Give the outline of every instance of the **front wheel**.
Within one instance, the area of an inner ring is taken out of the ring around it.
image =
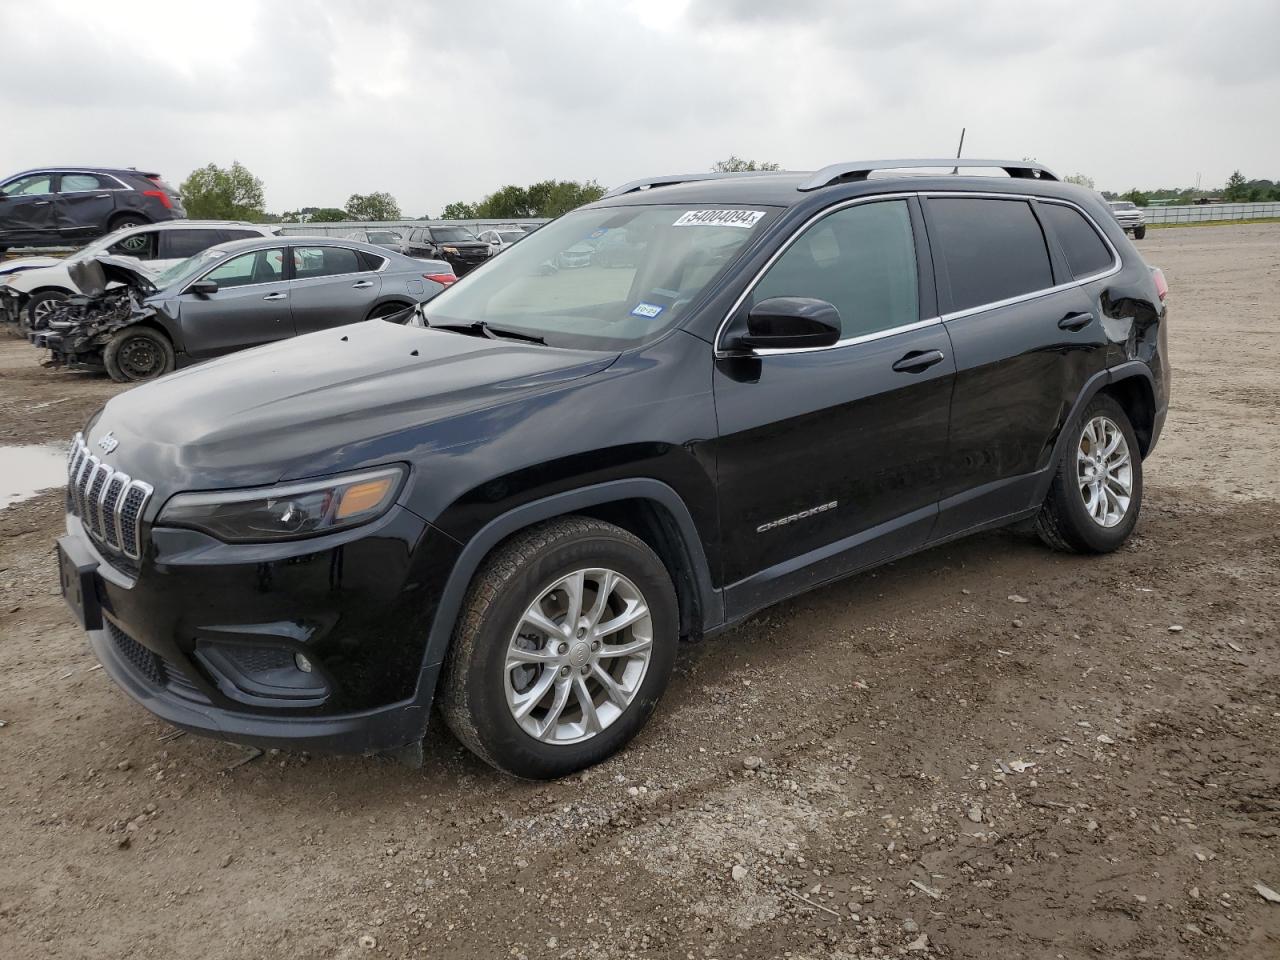
[[[1135,240],[1140,240],[1145,238],[1147,229],[1145,225],[1134,229],[1133,234]]]
[[[23,333],[45,329],[48,323],[48,319],[61,302],[65,300],[69,295],[66,291],[54,290],[46,290],[32,295],[25,306],[25,318],[21,318],[22,322]]]
[[[566,517],[535,526],[501,545],[481,568],[469,590],[445,666],[441,703],[445,720],[461,742],[487,762],[513,775],[534,779],[558,778],[604,760],[628,742],[649,718],[667,684],[673,666],[679,630],[677,601],[672,582],[660,559],[643,541],[617,526],[585,517]]]
[[[175,368],[175,354],[172,344],[164,334],[152,328],[143,326],[133,326],[120,330],[104,348],[103,361],[108,373],[114,381],[122,383],[151,380],[170,372]]]
[[[1110,396],[1101,395],[1091,400],[1072,432],[1073,440],[1059,463],[1056,474],[1035,525],[1040,538],[1051,547],[1064,551],[1101,553],[1114,551],[1126,541],[1136,524],[1140,510],[1143,486],[1142,465],[1137,438],[1124,408]]]

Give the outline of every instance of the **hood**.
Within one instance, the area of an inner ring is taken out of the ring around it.
[[[101,255],[67,263],[68,274],[75,285],[87,296],[100,296],[110,283],[117,283],[132,287],[144,296],[155,292],[156,288],[145,269],[136,258],[111,255]]]
[[[26,270],[56,266],[64,262],[61,258],[38,256],[12,259],[0,262],[0,276],[20,272]]]
[[[315,476],[482,442],[488,433],[509,428],[509,418],[494,409],[608,368],[618,355],[565,349],[369,321],[280,341],[178,372],[112,398],[86,438],[91,443],[110,430],[120,443],[112,461],[119,468],[156,486],[157,492],[267,484],[297,477]]]

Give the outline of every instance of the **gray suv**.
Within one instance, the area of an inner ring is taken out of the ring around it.
[[[54,364],[104,369],[118,382],[150,380],[187,364],[239,350],[345,324],[390,316],[434,296],[445,287],[425,276],[423,263],[368,244],[326,237],[272,237],[223,243],[192,256],[154,277],[143,273],[132,259],[105,255],[78,262],[71,267],[72,278],[85,295],[69,297],[48,319],[47,329],[30,334],[34,345],[52,350]]]

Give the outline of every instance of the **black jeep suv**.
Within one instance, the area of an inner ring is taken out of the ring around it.
[[[400,243],[397,250],[404,255],[417,258],[444,260],[452,266],[457,276],[461,277],[490,258],[493,252],[489,243],[480,240],[462,226],[426,226],[410,230]]]
[[[77,245],[122,228],[175,219],[183,219],[186,215],[179,195],[156,173],[141,172],[135,169],[57,167],[26,171],[0,181],[0,254],[8,247],[21,245],[44,246],[67,244]]]
[[[1052,548],[1088,552],[1114,551],[1132,532],[1141,506],[1143,465],[1165,422],[1169,384],[1164,277],[1146,265],[1100,198],[1031,163],[981,161],[1009,176],[905,175],[955,160],[838,164],[813,173],[665,177],[626,185],[546,226],[419,309],[407,326],[372,321],[312,334],[192,368],[113,398],[70,447],[67,534],[58,542],[63,589],[109,675],[143,706],[180,727],[243,743],[415,755],[436,698],[456,736],[491,764],[524,777],[556,777],[607,757],[640,729],[666,687],[679,639],[711,635],[786,597],[967,533],[1029,520]],[[628,264],[545,272],[560,252],[620,229],[642,244]]]

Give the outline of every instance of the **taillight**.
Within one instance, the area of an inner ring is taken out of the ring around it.
[[[1159,298],[1161,302],[1165,301],[1169,291],[1168,283],[1161,269],[1152,266],[1151,270]]]
[[[424,278],[446,286],[450,285],[458,279],[456,275],[452,274],[423,274]]]
[[[166,209],[172,209],[172,204],[168,195],[164,190],[144,190],[142,195],[158,198]]]

